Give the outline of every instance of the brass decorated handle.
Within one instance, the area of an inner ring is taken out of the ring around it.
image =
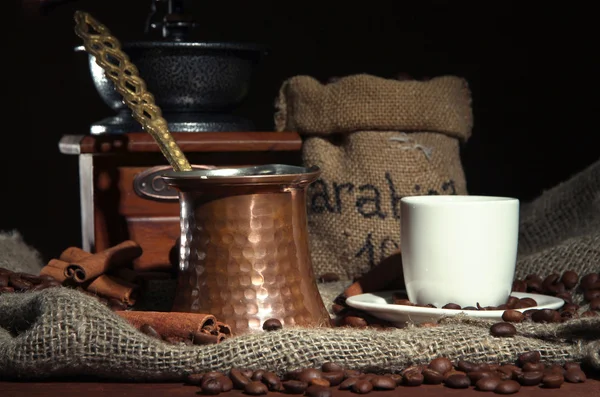
[[[153,95],[147,90],[145,82],[139,75],[137,68],[123,51],[120,43],[110,32],[107,27],[97,21],[89,14],[78,10],[75,14],[76,25],[75,32],[83,41],[86,51],[95,57],[96,62],[104,70],[107,77],[113,82],[116,89],[123,97],[125,104],[132,110],[133,116],[155,140],[174,171],[190,171],[193,169],[168,130],[168,124],[162,116],[161,110],[155,103]]]

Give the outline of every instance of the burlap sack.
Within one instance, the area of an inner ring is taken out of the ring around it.
[[[303,138],[303,160],[306,166],[320,166],[323,175],[308,188],[308,218],[313,266],[317,275],[333,272],[347,279],[363,274],[400,246],[400,200],[403,196],[437,194],[467,194],[466,185],[459,154],[459,144],[470,136],[472,124],[471,97],[466,81],[457,77],[445,76],[426,81],[398,81],[367,75],[353,75],[325,85],[308,76],[293,77],[282,85],[277,101],[275,118],[276,130],[296,130]]]

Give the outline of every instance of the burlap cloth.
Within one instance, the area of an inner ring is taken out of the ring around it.
[[[379,367],[389,371],[398,370],[410,364],[426,362],[437,356],[481,362],[513,362],[521,352],[538,350],[546,362],[578,361],[588,363],[600,371],[600,317],[571,320],[561,324],[517,323],[518,336],[500,339],[489,334],[489,323],[461,318],[446,319],[436,328],[410,327],[388,331],[345,329],[286,329],[274,332],[238,336],[217,345],[186,347],[168,345],[140,333],[94,299],[72,290],[61,288],[31,293],[9,293],[0,295],[0,378],[36,379],[70,375],[89,375],[112,379],[143,380],[182,380],[187,373],[214,370],[227,370],[233,366],[268,369],[279,373],[305,366],[318,366],[327,361],[334,361],[351,368]],[[542,275],[572,269],[581,274],[600,270],[600,161],[565,183],[550,190],[530,204],[523,206],[520,253],[516,276],[520,278],[534,271]],[[332,283],[335,291],[325,285],[320,286],[327,305],[341,289],[341,283]],[[36,255],[21,255],[21,261],[35,260]],[[16,238],[13,243],[25,250],[31,250]],[[20,263],[12,267],[18,269],[19,265],[30,267],[32,263]],[[575,294],[575,300],[581,303],[581,294]]]

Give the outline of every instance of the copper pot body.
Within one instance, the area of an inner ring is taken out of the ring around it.
[[[223,169],[168,173],[163,177],[167,183],[179,190],[181,231],[180,256],[177,291],[172,311],[209,313],[231,326],[234,334],[262,331],[264,321],[271,318],[279,319],[284,327],[297,326],[329,326],[330,318],[318,290],[310,259],[306,207],[306,187],[320,175],[319,169],[279,165],[268,165],[236,169]]]

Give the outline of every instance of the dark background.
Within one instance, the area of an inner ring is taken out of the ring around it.
[[[248,99],[237,112],[252,119],[260,130],[272,130],[273,101],[282,82],[293,75],[308,74],[325,81],[329,77],[364,72],[388,78],[401,71],[419,77],[452,74],[467,78],[472,89],[475,124],[473,135],[461,151],[470,194],[508,195],[528,201],[600,158],[600,146],[596,145],[598,104],[598,63],[595,53],[597,31],[591,5],[583,8],[563,3],[500,1],[422,1],[383,2],[213,1],[189,1],[187,10],[201,25],[197,38],[207,41],[243,41],[265,43],[271,52],[259,66]],[[86,0],[66,2],[42,16],[36,1],[23,1],[18,27],[4,39],[15,47],[13,52],[5,48],[3,64],[9,68],[4,77],[19,99],[3,115],[6,124],[0,142],[4,179],[1,191],[0,230],[18,229],[28,243],[40,250],[47,260],[69,245],[80,245],[80,232],[77,157],[59,154],[58,141],[64,134],[87,134],[91,123],[114,113],[102,103],[92,84],[84,54],[72,52],[74,47],[81,44],[73,31],[73,12],[78,9],[90,12],[122,41],[143,39],[144,22],[150,7],[150,0]]]

